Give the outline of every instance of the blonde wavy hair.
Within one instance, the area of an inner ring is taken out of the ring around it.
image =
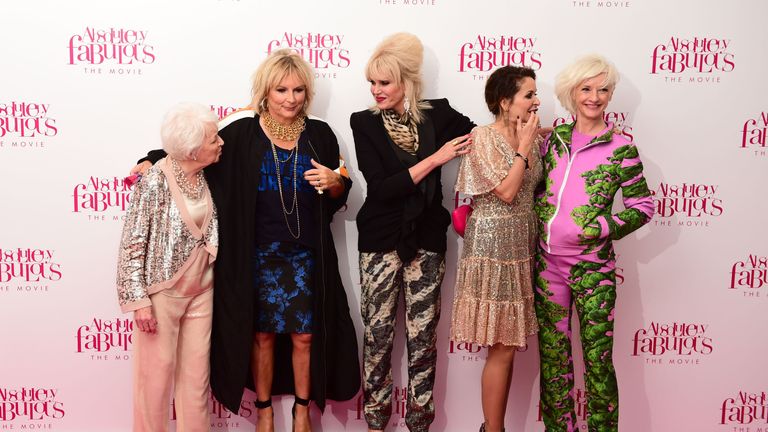
[[[267,97],[270,90],[277,86],[284,78],[293,74],[306,86],[305,102],[301,112],[306,115],[308,111],[314,96],[314,72],[312,66],[297,53],[289,49],[281,49],[272,52],[259,66],[252,76],[252,95],[251,108],[256,110],[260,114],[264,112],[263,102]]]

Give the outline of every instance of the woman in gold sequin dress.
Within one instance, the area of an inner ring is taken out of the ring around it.
[[[467,222],[463,249],[458,269],[452,318],[451,337],[453,341],[475,343],[489,348],[482,376],[482,406],[485,420],[480,431],[502,431],[515,351],[527,345],[526,338],[537,331],[532,292],[535,247],[537,239],[537,220],[533,208],[534,189],[542,177],[542,166],[539,151],[538,119],[537,110],[540,102],[536,94],[535,72],[531,69],[506,66],[496,70],[488,79],[485,90],[486,104],[495,117],[494,123],[476,128],[472,131],[473,151],[462,159],[455,189],[474,198],[474,211]]]

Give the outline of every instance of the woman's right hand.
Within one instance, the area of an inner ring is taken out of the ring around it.
[[[131,175],[135,174],[139,174],[143,175],[151,168],[152,164],[150,161],[146,160],[136,165],[130,170],[129,174]]]
[[[155,334],[157,333],[157,321],[154,316],[152,310],[152,306],[148,306],[134,311],[134,321],[139,330],[146,333]]]
[[[470,152],[472,141],[471,134],[467,134],[453,139],[444,144],[441,148],[434,153],[433,157],[437,164],[441,166],[453,159],[459,156],[464,155]]]
[[[527,122],[523,126],[521,121],[517,121],[516,130],[519,142],[518,152],[527,157],[531,147],[535,141],[538,134],[539,124],[539,116],[534,111],[530,116]]]

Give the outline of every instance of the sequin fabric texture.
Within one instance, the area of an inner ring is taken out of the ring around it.
[[[529,156],[529,169],[525,171],[522,184],[512,203],[505,203],[491,191],[505,179],[513,163],[523,163],[521,159],[514,159],[514,151],[501,134],[488,125],[473,129],[473,151],[462,158],[455,190],[473,196],[474,211],[467,222],[462,253],[457,274],[451,331],[451,340],[488,345],[499,343],[509,346],[524,347],[528,336],[536,333],[537,326],[533,303],[533,290],[534,258],[537,241],[537,217],[533,210],[534,191],[542,176],[542,165],[539,151],[541,138],[537,137]]]
[[[136,184],[123,229],[118,260],[117,279],[117,287],[119,303],[124,312],[150,305],[149,295],[166,288],[164,283],[172,280],[197,249],[204,248],[214,255],[218,242],[218,225],[215,207],[209,224],[203,228],[202,238],[197,238],[192,234],[182,218],[180,210],[172,196],[167,179],[160,166],[164,161],[160,161],[147,172],[140,182]],[[210,192],[206,190],[203,196],[210,200]],[[209,201],[209,205],[213,207],[213,202]]]

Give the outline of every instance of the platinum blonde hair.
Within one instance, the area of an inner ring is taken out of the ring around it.
[[[579,85],[584,81],[599,75],[605,72],[605,79],[602,84],[602,88],[608,88],[611,94],[612,94],[619,79],[619,74],[615,66],[604,57],[596,54],[591,54],[579,58],[567,66],[557,75],[555,83],[555,93],[562,106],[572,114],[576,115],[577,109],[574,97],[574,92]]]
[[[366,79],[371,80],[375,78],[389,80],[398,84],[403,88],[405,95],[410,102],[410,113],[417,124],[423,120],[423,110],[430,108],[429,104],[422,100],[422,89],[423,85],[421,71],[423,60],[423,45],[416,35],[402,32],[393,34],[385,38],[376,48],[367,63],[365,70]],[[370,109],[377,114],[381,111],[375,106]]]

